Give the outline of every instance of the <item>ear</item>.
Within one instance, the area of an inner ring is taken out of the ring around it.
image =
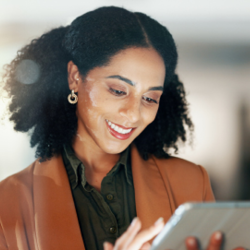
[[[79,71],[77,66],[71,61],[69,61],[67,66],[68,76],[68,80],[69,88],[70,90],[74,90],[75,93],[78,92],[79,85],[81,81],[81,79]]]

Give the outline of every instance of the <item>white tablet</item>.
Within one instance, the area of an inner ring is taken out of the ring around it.
[[[178,207],[159,235],[155,239],[150,250],[164,250],[168,249],[173,250],[186,250],[185,243],[186,236],[194,236],[198,238],[202,250],[205,249],[213,232],[218,231],[223,232],[224,236],[223,250],[231,250],[237,247],[250,248],[250,202],[218,202],[214,203],[186,203]]]

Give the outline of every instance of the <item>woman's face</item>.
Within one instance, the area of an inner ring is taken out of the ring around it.
[[[121,152],[128,147],[135,138],[155,119],[159,105],[159,101],[162,93],[165,76],[165,66],[163,60],[160,56],[154,49],[142,48],[129,48],[119,53],[112,58],[107,66],[97,67],[90,71],[83,82],[79,81],[76,91],[78,92],[77,114],[78,118],[77,139],[96,150],[101,150],[110,154],[116,154]]]

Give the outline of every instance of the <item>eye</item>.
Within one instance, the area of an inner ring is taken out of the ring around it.
[[[109,88],[109,91],[113,94],[117,96],[121,96],[126,95],[126,92],[120,90],[112,89],[114,88]]]
[[[142,98],[147,102],[150,103],[154,103],[158,104],[159,103],[155,100],[151,98],[143,96]]]

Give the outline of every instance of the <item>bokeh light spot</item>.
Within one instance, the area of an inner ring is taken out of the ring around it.
[[[40,74],[40,69],[37,63],[36,63],[32,60],[28,59],[24,59],[26,60],[23,60],[17,65],[15,73],[16,80],[24,84],[32,84],[36,82],[39,78]]]

